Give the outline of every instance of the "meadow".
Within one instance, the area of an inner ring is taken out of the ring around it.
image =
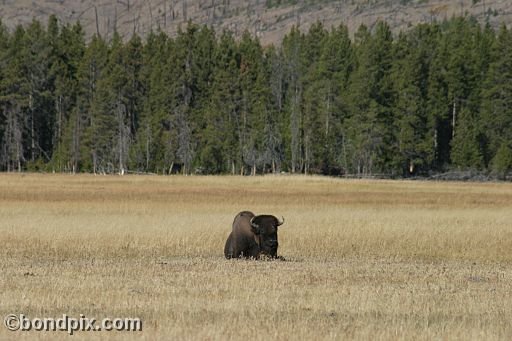
[[[352,339],[375,340],[495,340],[512,339],[512,183],[472,183],[352,180],[299,176],[216,177],[182,176],[111,176],[32,174],[1,174],[0,179],[0,316],[22,313],[29,317],[85,316],[100,319],[107,317],[140,317],[143,321],[142,332],[77,332],[74,339],[259,340],[337,340]],[[222,251],[234,217],[241,210],[285,216],[286,221],[279,231],[279,252],[287,261],[225,260]],[[12,332],[0,326],[0,339],[65,339],[67,332]]]

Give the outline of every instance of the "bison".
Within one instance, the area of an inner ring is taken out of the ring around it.
[[[256,215],[249,211],[242,211],[236,215],[233,223],[232,230],[226,242],[224,250],[224,254],[227,259],[244,257],[258,259],[262,254],[273,258],[277,258],[278,240],[277,232],[279,226],[284,223],[284,217],[282,221],[271,215]]]

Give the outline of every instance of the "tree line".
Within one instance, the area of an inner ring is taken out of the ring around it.
[[[173,38],[162,32],[152,32],[144,41],[136,34],[125,42],[116,32],[108,42],[96,34],[87,42],[80,23],[62,25],[51,15],[46,26],[37,21],[10,30],[0,23],[0,169],[6,171],[94,172],[99,173],[151,172],[155,173],[250,174],[276,172],[367,175],[380,174],[397,177],[441,172],[454,169],[483,171],[504,175],[512,168],[512,34],[504,25],[497,31],[470,18],[459,17],[444,21],[418,25],[394,36],[386,22],[378,22],[372,27],[361,25],[352,38],[346,26],[327,28],[320,23],[314,23],[306,33],[293,27],[279,46],[263,47],[257,38],[246,32],[238,40],[228,31],[214,32],[211,28],[190,23]]]

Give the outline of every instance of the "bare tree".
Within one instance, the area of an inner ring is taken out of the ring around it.
[[[80,159],[80,147],[82,131],[82,127],[80,113],[78,107],[75,111],[75,116],[74,116],[72,133],[71,148],[71,170],[73,174],[77,172]]]
[[[117,3],[121,4],[126,6],[128,13],[130,10],[130,0],[123,1],[121,0],[117,0]]]
[[[23,161],[25,161],[23,154],[24,152],[22,140],[22,136],[23,122],[20,116],[21,112],[19,106],[12,106],[4,109],[4,114],[6,118],[6,121],[4,133],[2,141],[2,151],[1,149],[2,162],[6,167],[7,171],[11,171],[16,170],[21,173],[21,165]]]
[[[164,0],[163,5],[164,9],[163,11],[164,27],[165,29],[167,26],[167,1]]]
[[[272,119],[270,115],[268,115],[265,123],[264,130],[264,144],[263,165],[270,164],[272,173],[276,173],[279,169],[281,152],[280,151],[280,135],[277,127],[275,123]]]
[[[187,1],[185,0],[183,0],[182,5],[183,19],[185,23],[187,20]]]
[[[114,13],[113,30],[115,32],[117,32],[117,24],[118,18],[117,9],[117,5],[115,5],[114,8]]]
[[[96,29],[98,37],[100,37],[99,22],[97,9],[96,5],[94,5],[95,15]]]
[[[193,157],[193,153],[192,134],[189,124],[184,114],[180,111],[177,118],[178,122],[178,145],[177,155],[183,165],[183,174],[189,174],[192,162]]]
[[[150,17],[150,32],[153,28],[153,20],[152,9],[151,4],[149,0],[146,0],[146,2],[148,6]]]
[[[291,112],[290,119],[291,141],[291,170],[293,174],[297,171],[300,171],[301,167],[299,166],[300,152],[300,131],[301,119],[300,108],[301,88],[298,80],[296,75],[292,75],[292,82],[293,86],[292,90],[293,92],[291,100]]]
[[[118,170],[120,175],[122,175],[126,172],[129,147],[131,141],[130,130],[129,124],[126,123],[126,108],[119,98],[116,107],[117,127],[118,125],[116,140],[117,138],[117,152]]]

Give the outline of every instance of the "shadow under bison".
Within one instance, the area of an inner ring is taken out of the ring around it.
[[[283,258],[277,256],[278,242],[278,227],[284,223],[284,218],[280,222],[275,216],[269,215],[256,215],[249,211],[242,211],[235,216],[233,223],[232,230],[226,242],[224,249],[224,254],[227,259],[236,258],[250,258],[259,259],[263,256],[282,259]]]

